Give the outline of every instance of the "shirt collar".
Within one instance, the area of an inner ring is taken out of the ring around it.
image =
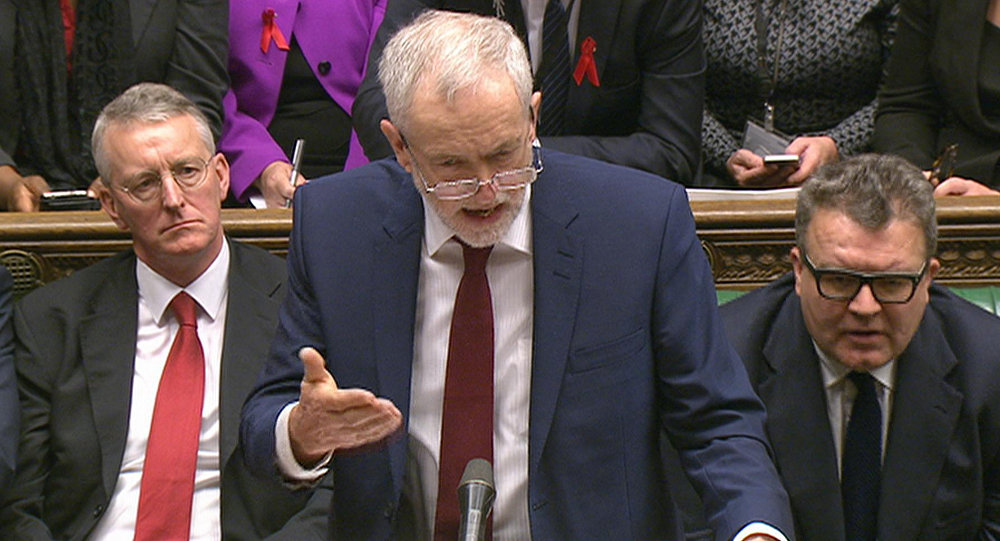
[[[148,306],[158,325],[162,325],[167,308],[174,297],[181,291],[186,291],[198,304],[211,320],[215,320],[220,313],[228,284],[228,275],[230,256],[228,241],[222,243],[222,248],[212,264],[196,279],[186,287],[181,288],[155,271],[141,260],[137,260],[136,272],[139,296]]]
[[[852,370],[848,367],[838,361],[827,355],[813,342],[815,350],[820,360],[821,369],[823,377],[824,388],[829,388],[842,382]],[[870,371],[870,375],[876,380],[885,388],[891,391],[895,380],[896,364],[896,359],[893,359],[883,365]]]
[[[508,230],[498,244],[506,245],[520,252],[531,255],[531,235],[530,202],[532,191],[532,184],[526,185],[521,211],[517,215]],[[454,236],[454,232],[445,224],[427,200],[428,195],[424,194],[421,199],[424,208],[425,224],[424,242],[431,257],[434,257],[444,244]]]

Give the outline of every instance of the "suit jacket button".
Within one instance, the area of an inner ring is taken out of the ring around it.
[[[93,509],[93,513],[92,513],[94,518],[99,518],[102,514],[104,512],[105,508],[103,504],[99,504]]]
[[[330,72],[331,68],[331,63],[328,61],[323,61],[318,64],[318,70],[321,75],[326,75]]]

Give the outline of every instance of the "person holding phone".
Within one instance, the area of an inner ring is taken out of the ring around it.
[[[888,53],[898,0],[865,0],[854,2],[830,2],[819,0],[706,0],[704,37],[707,57],[706,98],[703,124],[703,165],[700,187],[773,187],[798,185],[822,164],[869,150],[877,93]],[[766,155],[795,154],[796,158],[765,160]],[[765,135],[763,146],[753,132]]]

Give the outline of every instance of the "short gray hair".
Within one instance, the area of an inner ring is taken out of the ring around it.
[[[439,95],[450,102],[459,90],[474,88],[481,82],[484,68],[504,71],[511,77],[518,97],[529,115],[532,86],[531,66],[523,43],[508,23],[496,18],[457,12],[427,10],[397,32],[390,40],[384,50],[378,69],[379,80],[382,86],[390,119],[401,129],[406,126],[416,90],[425,81],[434,81]]]
[[[139,83],[129,88],[105,106],[96,120],[91,139],[95,164],[102,180],[106,185],[110,184],[111,165],[105,151],[104,141],[107,130],[113,126],[164,122],[176,117],[188,115],[195,119],[197,131],[209,153],[215,155],[215,143],[209,122],[202,111],[189,99],[179,92],[167,85],[156,83]]]
[[[804,251],[807,230],[816,211],[820,209],[839,211],[847,215],[854,222],[870,230],[880,230],[894,220],[910,220],[923,230],[925,242],[925,257],[936,254],[937,226],[933,188],[921,171],[903,158],[890,155],[865,154],[825,165],[817,170],[804,184],[798,195],[795,224],[797,246]]]

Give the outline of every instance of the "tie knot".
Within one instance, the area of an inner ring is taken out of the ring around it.
[[[465,269],[465,273],[481,273],[485,272],[485,268],[493,246],[481,248],[477,248],[469,246],[463,242],[462,244]]]
[[[854,384],[856,387],[859,395],[874,395],[875,389],[874,385],[875,381],[872,375],[867,372],[852,371],[847,376]]]
[[[197,302],[185,292],[181,291],[171,301],[170,306],[181,326],[197,327],[196,310]]]

